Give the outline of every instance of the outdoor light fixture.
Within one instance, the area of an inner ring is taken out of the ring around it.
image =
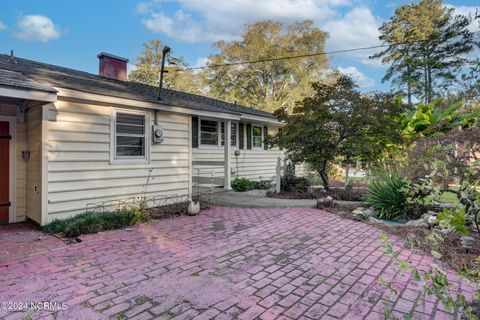
[[[165,65],[165,61],[166,57],[171,50],[171,48],[167,46],[166,45],[163,49],[162,54],[163,54],[162,58],[160,75],[159,86],[158,95],[157,100],[161,100],[161,93],[163,82],[163,74],[168,72],[168,70],[164,70]]]

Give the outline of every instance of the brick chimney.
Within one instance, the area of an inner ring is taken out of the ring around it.
[[[127,77],[127,67],[128,59],[113,55],[105,52],[102,52],[96,56],[99,58],[99,75],[101,76],[118,80],[126,81]]]

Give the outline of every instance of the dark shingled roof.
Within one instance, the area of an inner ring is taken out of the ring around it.
[[[116,80],[85,72],[10,56],[0,54],[0,84],[11,85],[26,88],[37,89],[47,91],[55,90],[50,86],[55,86],[63,88],[104,95],[139,100],[149,102],[158,103],[157,97],[158,91],[158,87],[138,83]],[[186,93],[167,89],[162,90],[162,103],[195,109],[216,112],[223,112],[236,114],[240,113],[271,118],[275,118],[272,114],[258,110],[219,100],[193,94]]]
[[[14,87],[29,89],[37,90],[55,93],[58,92],[53,87],[45,85],[40,84],[26,76],[21,72],[3,69],[0,69],[0,85],[4,85]]]

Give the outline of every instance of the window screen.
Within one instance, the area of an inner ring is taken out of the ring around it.
[[[257,148],[261,148],[262,146],[263,139],[262,136],[262,127],[253,126],[252,129],[252,139],[253,147]]]
[[[116,157],[121,158],[134,158],[145,157],[145,116],[141,115],[117,112],[116,117],[116,125],[115,129],[116,143]]]
[[[201,120],[200,127],[200,144],[205,145],[218,145],[218,123],[217,121],[209,120]]]

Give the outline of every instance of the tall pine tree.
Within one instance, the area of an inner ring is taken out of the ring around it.
[[[460,15],[454,15],[453,8],[445,7],[441,0],[423,0],[417,3],[405,5],[397,9],[392,17],[379,28],[381,41],[388,45],[386,49],[372,56],[372,58],[382,58],[382,62],[389,65],[387,72],[384,77],[384,81],[391,80],[392,84],[406,91],[408,102],[412,103],[412,97],[416,97],[428,103],[448,89],[455,83],[461,70],[468,61],[468,55],[474,48],[474,35],[468,28],[471,22],[471,18]]]

